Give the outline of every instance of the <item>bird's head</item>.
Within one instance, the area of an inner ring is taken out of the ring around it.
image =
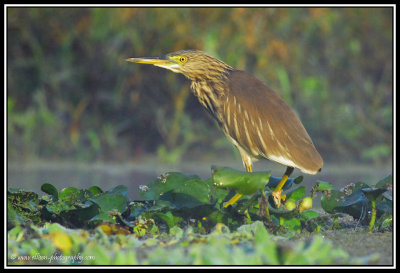
[[[193,81],[208,79],[213,79],[221,76],[232,69],[230,66],[219,60],[201,51],[195,50],[182,50],[173,52],[161,57],[150,57],[130,58],[125,61],[146,64],[150,64],[170,70],[176,73],[180,73],[184,75],[189,79]]]

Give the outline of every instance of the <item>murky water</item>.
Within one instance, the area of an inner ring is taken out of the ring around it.
[[[129,197],[134,200],[138,199],[137,190],[139,185],[148,183],[167,171],[177,171],[188,174],[197,174],[204,179],[211,177],[211,165],[227,166],[241,170],[243,168],[240,162],[204,162],[200,163],[192,162],[176,165],[163,165],[154,160],[138,163],[130,162],[122,164],[91,164],[48,162],[24,163],[8,163],[7,184],[7,188],[21,188],[28,191],[34,191],[40,194],[40,186],[44,183],[51,183],[59,189],[67,187],[87,188],[93,185],[97,185],[104,190],[110,189],[118,185],[124,185],[128,186],[129,192]],[[303,183],[307,188],[308,193],[317,180],[321,180],[333,183],[337,189],[351,182],[363,181],[369,184],[374,184],[381,178],[392,172],[392,166],[370,166],[350,165],[342,166],[326,163],[322,172],[314,176],[300,173],[297,169],[292,176],[304,175]],[[285,167],[269,161],[262,161],[255,164],[254,171],[272,170],[272,176],[281,176],[285,170]]]

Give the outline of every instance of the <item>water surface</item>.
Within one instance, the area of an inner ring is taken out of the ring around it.
[[[187,162],[180,164],[161,164],[155,160],[148,160],[140,163],[130,162],[120,164],[114,163],[110,164],[106,163],[86,164],[81,163],[61,162],[8,163],[7,184],[7,188],[21,188],[28,191],[32,191],[43,194],[40,190],[40,186],[44,183],[51,183],[59,189],[67,187],[87,188],[91,186],[96,185],[105,190],[110,189],[118,185],[124,185],[128,186],[129,192],[129,197],[134,200],[138,198],[137,191],[138,185],[145,184],[155,179],[161,174],[170,171],[176,171],[188,174],[197,174],[203,179],[211,177],[211,165],[228,166],[239,170],[243,170],[242,163],[235,161],[230,162],[226,161],[220,162]],[[337,189],[352,182],[362,181],[368,184],[374,184],[381,178],[392,172],[392,166],[388,166],[348,165],[341,165],[325,163],[323,170],[315,176],[302,173],[296,169],[292,176],[304,175],[303,183],[307,188],[307,196],[317,180],[323,180],[334,184]],[[260,161],[255,164],[254,171],[263,171],[270,170],[273,176],[281,176],[285,170],[284,166],[268,161]]]

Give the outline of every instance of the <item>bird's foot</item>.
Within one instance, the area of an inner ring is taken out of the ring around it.
[[[281,200],[285,201],[284,200],[286,199],[286,195],[280,195],[282,194],[282,190],[278,190],[280,191],[273,191],[272,194],[274,201],[275,204],[277,208],[279,208],[281,203]]]

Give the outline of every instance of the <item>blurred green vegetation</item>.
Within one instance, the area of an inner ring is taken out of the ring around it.
[[[189,91],[189,82],[182,76],[155,67],[129,64],[123,60],[129,57],[160,55],[180,49],[201,49],[233,66],[254,74],[279,93],[296,110],[324,159],[332,161],[354,160],[360,162],[389,163],[392,155],[392,117],[393,57],[392,36],[393,8],[130,8],[38,8],[7,7],[7,98],[8,160],[67,159],[87,161],[136,159],[145,154],[156,152],[161,160],[178,161],[186,157],[199,159],[210,154],[232,153],[233,148]]]

